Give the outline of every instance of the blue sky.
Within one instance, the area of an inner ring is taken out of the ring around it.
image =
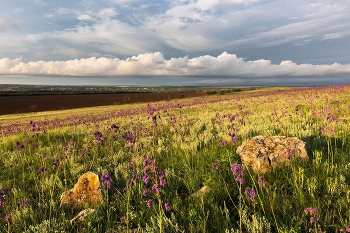
[[[59,0],[3,0],[0,10],[0,83],[47,84],[65,84],[124,85],[128,84],[151,85],[310,85],[350,83],[350,1],[346,0],[292,0],[147,0],[77,0],[73,1]]]

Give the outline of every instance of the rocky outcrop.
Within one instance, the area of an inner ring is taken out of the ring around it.
[[[100,187],[100,183],[99,176],[92,172],[87,172],[79,177],[78,181],[71,190],[66,191],[61,194],[60,201],[61,199],[60,205],[61,207],[73,209],[80,209],[86,204],[96,204],[102,202],[102,195]]]
[[[306,148],[306,143],[299,139],[295,137],[275,136],[269,137],[261,136],[257,136],[249,140],[244,141],[241,146],[238,147],[236,151],[245,165],[250,167],[256,172],[260,173],[264,173],[279,165],[289,165],[292,159],[295,158],[308,159]]]

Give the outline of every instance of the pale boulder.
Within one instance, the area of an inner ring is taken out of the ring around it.
[[[60,201],[60,206],[62,207],[74,209],[82,209],[85,204],[97,204],[102,202],[102,193],[100,187],[100,183],[99,176],[92,172],[87,172],[79,177],[78,181],[71,190],[66,191],[61,194]]]
[[[238,147],[236,151],[240,157],[244,165],[251,167],[255,172],[260,173],[264,173],[271,170],[271,169],[281,165],[290,165],[292,159],[297,158],[308,160],[306,148],[306,143],[299,139],[295,137],[275,136],[268,137],[262,136],[257,136],[253,138],[245,141]]]

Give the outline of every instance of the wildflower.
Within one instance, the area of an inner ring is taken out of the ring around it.
[[[38,173],[43,173],[45,169],[45,168],[41,166],[38,170]]]
[[[166,180],[162,178],[160,180],[160,184],[161,186],[165,186],[166,184]]]
[[[309,208],[304,209],[304,213],[307,215],[310,214],[310,215],[314,214],[318,212],[318,209],[317,208],[313,208],[309,207]]]
[[[263,176],[262,178],[261,175],[258,179],[258,185],[261,186],[265,186],[266,184],[266,182]]]
[[[238,176],[237,175],[236,180],[241,184],[245,183],[244,182],[244,179],[242,177]]]
[[[143,179],[144,183],[147,185],[149,183],[150,179],[148,176],[144,176]]]
[[[166,204],[165,202],[164,207],[166,211],[170,211],[171,209],[170,205],[167,203]]]
[[[1,196],[0,199],[0,207],[3,206],[4,206],[4,202]]]
[[[123,216],[118,219],[122,222],[125,220],[125,217]]]
[[[147,196],[148,192],[148,190],[146,189],[144,190],[143,190],[142,194],[143,196]]]
[[[3,188],[1,192],[3,193],[1,194],[6,194],[7,193],[7,189],[5,188]]]
[[[236,143],[236,139],[237,135],[233,133],[231,134],[232,133],[228,133],[228,135],[231,139],[232,144],[235,145]]]
[[[242,164],[235,164],[231,166],[231,171],[233,171],[234,175],[241,175],[241,177],[244,173],[243,169],[242,168]]]
[[[119,129],[119,128],[116,124],[112,124],[110,128],[113,129]]]
[[[212,166],[212,168],[217,169],[215,170],[221,171],[219,166],[218,163],[214,163]]]
[[[11,221],[11,214],[9,213],[7,213],[5,217],[5,219],[7,222]]]
[[[319,221],[319,217],[315,216],[316,217],[311,217],[310,219],[310,223],[313,223]]]
[[[23,202],[23,206],[26,207],[30,204],[29,203],[28,200],[24,200]]]
[[[161,191],[160,190],[159,186],[157,185],[159,184],[154,184],[152,187],[152,191],[157,192]]]
[[[245,192],[249,197],[251,201],[254,201],[255,200],[255,196],[256,192],[255,189],[247,187],[245,190]]]
[[[147,206],[150,208],[153,204],[153,202],[150,198],[147,202]]]
[[[244,175],[244,171],[242,167],[242,164],[235,164],[231,166],[231,170],[235,176],[236,180],[241,184],[245,183],[244,182],[244,179],[241,177]]]
[[[103,181],[106,185],[109,190],[111,187],[112,178],[109,172],[106,173],[101,176],[101,181]]]

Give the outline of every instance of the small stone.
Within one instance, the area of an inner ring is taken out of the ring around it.
[[[255,172],[260,173],[264,173],[278,166],[283,165],[290,165],[292,159],[297,158],[304,159],[308,159],[306,148],[306,143],[299,139],[295,137],[275,136],[269,137],[261,136],[257,136],[249,140],[244,141],[241,146],[238,147],[236,151],[240,157],[244,165],[251,167]]]
[[[96,212],[95,209],[89,209],[91,208],[83,210],[79,213],[79,214],[72,219],[70,221],[71,225],[75,224],[79,222],[83,222],[82,221]]]
[[[207,186],[203,186],[203,187],[189,196],[194,197],[202,197],[206,195],[210,190],[211,189]]]
[[[71,190],[66,191],[62,193],[60,199],[61,201],[60,206],[66,208],[76,209],[80,209],[86,204],[96,204],[102,202],[102,193],[100,187],[100,183],[99,176],[92,172],[87,172],[79,177],[78,181]]]

